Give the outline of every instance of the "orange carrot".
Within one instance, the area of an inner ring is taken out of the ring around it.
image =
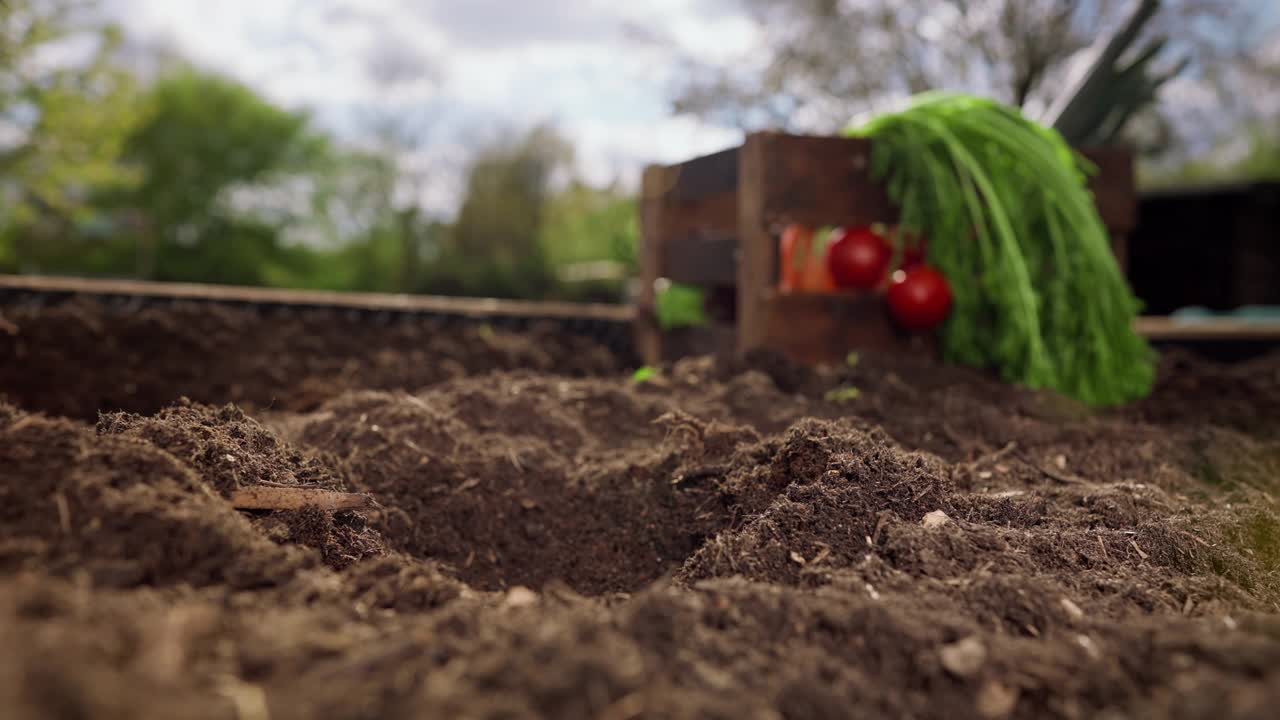
[[[810,230],[810,241],[803,264],[803,271],[800,285],[804,290],[821,292],[834,290],[836,285],[829,268],[826,256],[827,242],[830,236],[830,232],[824,232],[819,238]]]
[[[779,277],[779,288],[783,290],[798,290],[802,288],[803,274],[812,237],[812,230],[801,225],[791,224],[785,228],[780,238]]]

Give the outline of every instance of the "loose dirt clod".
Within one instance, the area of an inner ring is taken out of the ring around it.
[[[1018,699],[1018,690],[997,681],[989,681],[983,685],[976,698],[976,710],[981,717],[993,720],[1007,717],[1015,710]]]

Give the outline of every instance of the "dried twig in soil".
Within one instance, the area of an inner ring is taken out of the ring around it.
[[[1017,441],[1011,441],[1000,449],[983,455],[972,461],[963,464],[961,468],[966,474],[971,474],[984,465],[993,464],[1018,449]],[[984,477],[989,477],[991,473],[986,473]]]
[[[969,465],[975,467],[981,464],[994,463],[1017,449],[1018,446],[1016,441],[1011,441],[1000,449],[982,456]]]
[[[270,486],[257,486],[237,489],[231,494],[231,502],[235,508],[243,510],[297,510],[307,507],[315,507],[327,511],[351,510],[368,508],[374,505],[372,497],[366,494],[346,493],[313,488],[293,488]]]

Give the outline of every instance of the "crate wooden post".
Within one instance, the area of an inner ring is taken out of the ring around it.
[[[635,335],[636,350],[642,362],[649,365],[656,365],[662,357],[661,331],[656,315],[655,286],[661,271],[663,246],[661,229],[662,207],[665,196],[666,168],[658,165],[646,166],[643,174],[639,213],[641,240],[639,259],[639,285],[636,302]]]
[[[765,195],[766,159],[771,138],[771,133],[755,133],[747,137],[739,152],[737,187],[738,199],[737,232],[739,242],[737,276],[737,350],[743,353],[767,342],[768,291],[773,287],[777,272],[777,247],[767,220]]]

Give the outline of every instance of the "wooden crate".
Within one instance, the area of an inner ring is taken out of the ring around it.
[[[658,325],[655,310],[655,286],[661,279],[699,285],[711,290],[714,327],[705,329],[706,339],[726,351],[743,352],[758,348],[775,349],[803,363],[840,362],[852,349],[891,352],[926,352],[934,349],[930,338],[900,333],[885,313],[882,299],[869,293],[791,293],[778,291],[778,237],[786,224],[851,225],[896,221],[896,212],[883,188],[869,176],[871,140],[763,132],[749,134],[741,146],[673,165],[651,165],[644,171],[641,204],[642,245],[636,319],[636,344],[642,358],[650,364],[672,359],[691,345],[684,330],[681,342],[672,343]],[[1082,150],[1100,169],[1090,182],[1099,210],[1123,265],[1125,237],[1136,223],[1136,199],[1132,159],[1126,151],[1111,148]]]

